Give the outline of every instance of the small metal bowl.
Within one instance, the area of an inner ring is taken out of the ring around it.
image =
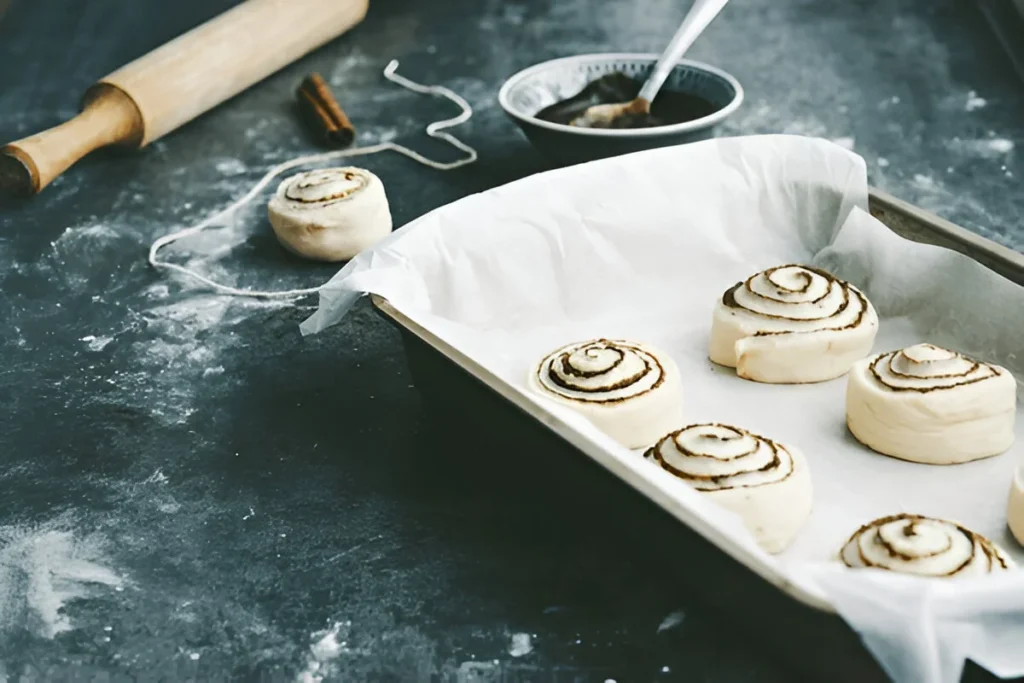
[[[637,129],[605,129],[583,128],[553,123],[535,118],[535,114],[547,106],[575,95],[590,82],[609,73],[620,71],[635,79],[644,80],[654,65],[658,55],[638,53],[610,53],[581,55],[546,61],[518,72],[504,83],[498,95],[500,105],[536,148],[558,163],[571,164],[659,147],[675,145],[709,138],[714,135],[714,128],[738,108],[743,100],[743,88],[734,77],[722,70],[696,61],[682,60],[673,70],[662,89],[698,95],[717,106],[716,112],[701,118],[671,125]]]

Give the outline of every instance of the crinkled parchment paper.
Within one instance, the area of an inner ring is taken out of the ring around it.
[[[563,343],[602,335],[650,342],[673,355],[683,373],[686,420],[729,422],[804,450],[815,486],[813,515],[791,548],[777,558],[761,553],[738,520],[677,480],[610,441],[572,413],[542,401],[548,409],[601,447],[602,463],[616,471],[631,470],[688,514],[719,532],[755,562],[832,603],[896,680],[953,683],[968,656],[1001,676],[1024,675],[1024,571],[978,580],[922,580],[874,570],[849,571],[834,560],[839,547],[858,526],[879,516],[905,511],[952,519],[992,538],[1022,562],[1024,554],[1005,530],[1005,504],[1012,472],[1024,452],[1024,437],[1008,454],[960,466],[934,467],[879,456],[857,443],[844,428],[844,379],[808,386],[769,386],[745,381],[706,360],[713,304],[728,286],[766,267],[793,262],[818,264],[862,288],[882,317],[876,352],[927,340],[999,363],[1024,376],[1024,291],[962,255],[900,239],[868,214],[866,172],[861,158],[826,141],[790,136],[762,136],[715,140],[616,158],[534,176],[460,201],[426,215],[346,266],[322,292],[319,310],[302,327],[309,334],[336,322],[362,292],[382,294],[399,310],[522,391],[529,364]]]

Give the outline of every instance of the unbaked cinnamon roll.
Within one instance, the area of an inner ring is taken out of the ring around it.
[[[760,272],[728,289],[715,307],[710,342],[710,360],[721,365],[735,368],[740,377],[765,383],[808,383],[829,380],[845,374],[853,363],[869,354],[878,328],[878,317],[870,302],[857,288],[823,270],[799,265],[784,265]]]
[[[850,373],[846,397],[847,424],[852,434],[861,442],[876,451],[900,459],[929,464],[956,464],[1000,454],[1013,444],[1016,407],[1016,381],[1006,369],[970,358],[959,353],[929,344],[918,344],[901,350],[876,355],[855,364]]]
[[[392,228],[392,220],[383,185],[378,177],[364,168],[347,167],[319,169],[298,174],[283,180],[268,205],[269,220],[280,242],[294,253],[313,259],[334,262],[348,260],[389,234]]]
[[[632,449],[646,446],[680,422],[682,410],[681,383],[678,368],[671,358],[650,346],[622,340],[598,339],[567,345],[547,355],[531,370],[528,382],[534,390],[571,408],[589,419],[593,424],[620,443]]]
[[[810,514],[812,505],[812,486],[808,466],[803,455],[796,449],[732,426],[717,424],[694,424],[669,433],[648,450],[644,455],[666,471],[683,480],[721,505],[740,515],[759,544],[769,553],[781,552],[792,540]]]
[[[845,544],[840,554],[843,563],[852,568],[874,568],[907,574],[930,577],[967,577],[984,575],[1013,568],[1014,564],[1005,551],[988,539],[955,523],[939,519],[904,513],[877,519],[859,528]]]

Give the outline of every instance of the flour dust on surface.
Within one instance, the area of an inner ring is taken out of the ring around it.
[[[52,638],[75,627],[66,608],[77,599],[123,590],[127,580],[111,568],[104,542],[97,537],[77,535],[65,519],[46,524],[0,527],[0,633],[9,635],[12,631],[25,630],[40,638]]]

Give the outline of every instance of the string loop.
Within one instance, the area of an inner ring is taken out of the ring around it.
[[[148,261],[151,267],[176,272],[200,282],[222,294],[260,298],[298,298],[319,292],[323,285],[311,288],[271,291],[238,288],[219,283],[189,268],[158,257],[159,251],[164,247],[209,228],[251,201],[277,176],[289,170],[309,164],[344,158],[360,157],[387,151],[396,152],[426,166],[439,170],[452,170],[475,162],[478,157],[476,150],[445,130],[469,121],[474,111],[466,100],[448,88],[437,85],[422,85],[397,74],[398,60],[391,60],[382,73],[386,79],[414,92],[445,97],[460,107],[461,113],[452,118],[431,123],[426,128],[426,135],[446,142],[466,154],[453,162],[434,161],[404,146],[390,142],[299,157],[274,166],[244,195],[226,207],[191,226],[161,237],[153,242],[148,253]]]

